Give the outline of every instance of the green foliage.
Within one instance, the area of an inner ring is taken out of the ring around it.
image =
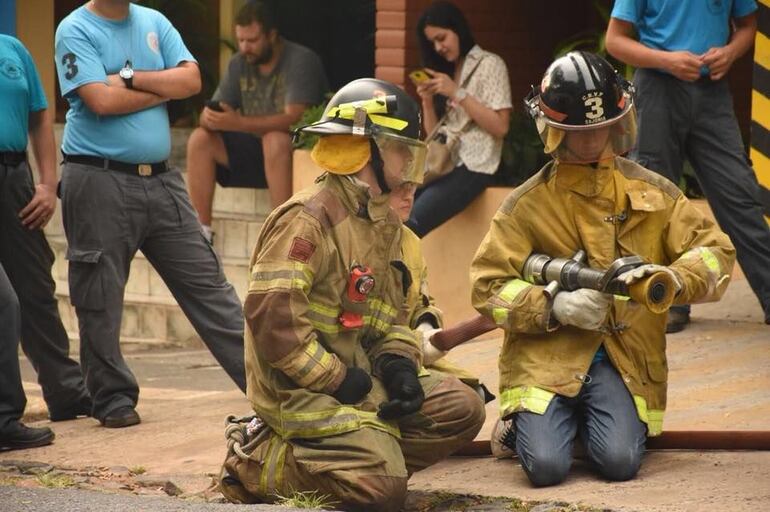
[[[538,134],[534,123],[525,113],[514,109],[511,114],[509,129],[503,143],[501,167],[497,174],[498,185],[507,186],[517,186],[533,175],[551,158],[544,153],[544,146]]]
[[[292,131],[300,127],[316,122],[321,119],[329,99],[330,99],[332,94],[328,93],[324,101],[317,105],[309,107],[304,111],[302,116],[298,122],[291,126]],[[319,136],[303,132],[294,140],[294,148],[299,149],[310,150],[315,144]]]

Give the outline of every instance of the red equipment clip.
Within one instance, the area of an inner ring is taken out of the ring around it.
[[[370,268],[366,266],[354,265],[351,269],[347,291],[347,298],[354,303],[362,303],[366,301],[367,296],[373,288],[375,284],[375,280]],[[340,324],[345,328],[358,328],[363,326],[363,314],[345,311],[339,317]]]

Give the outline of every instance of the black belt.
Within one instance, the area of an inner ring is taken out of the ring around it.
[[[20,164],[26,161],[27,157],[26,152],[20,152],[4,151],[0,153],[0,164],[11,166],[15,166]]]
[[[170,170],[166,161],[148,164],[134,164],[92,156],[84,155],[64,155],[64,162],[87,165],[104,169],[122,172],[147,177],[166,172]]]

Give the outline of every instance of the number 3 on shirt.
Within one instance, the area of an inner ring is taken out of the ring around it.
[[[69,80],[73,79],[78,73],[78,68],[76,64],[77,58],[75,54],[70,52],[62,56],[62,65],[66,66],[67,72],[64,77]]]
[[[592,120],[599,119],[604,115],[604,111],[602,97],[597,96],[595,97],[591,97],[585,100],[584,105],[591,110],[586,111],[585,115],[587,119]]]

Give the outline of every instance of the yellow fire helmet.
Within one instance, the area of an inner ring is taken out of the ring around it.
[[[322,168],[330,173],[346,175],[360,171],[372,158],[372,142],[376,146],[383,164],[384,179],[392,189],[406,182],[421,184],[424,173],[426,146],[420,139],[421,119],[419,105],[399,87],[383,80],[366,78],[353,81],[343,87],[332,97],[321,119],[317,122],[297,129],[296,133],[303,132],[312,133],[320,136],[310,156]]]

